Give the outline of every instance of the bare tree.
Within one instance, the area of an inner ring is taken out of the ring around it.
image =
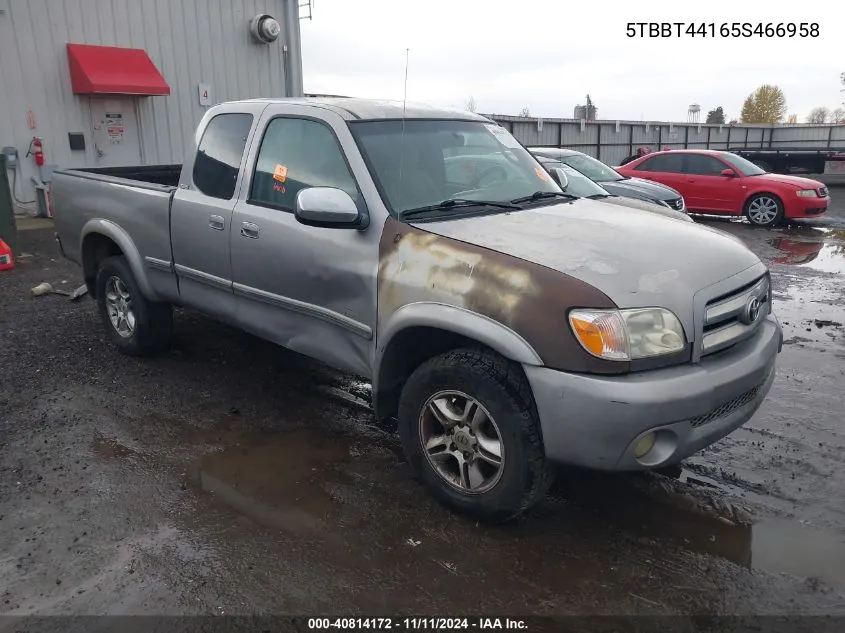
[[[787,124],[797,124],[798,120],[798,118],[797,114],[790,114],[787,119]]]
[[[519,116],[524,118],[528,118],[531,116],[529,108],[526,106],[525,108],[524,106],[520,112]]]
[[[467,111],[475,113],[477,105],[474,96],[470,96],[465,103],[465,108]]]
[[[841,107],[837,108],[831,113],[830,120],[831,123],[845,124],[845,108]]]
[[[840,91],[841,92],[845,92],[845,72],[844,72],[840,74],[840,80],[843,87]],[[843,102],[843,105],[845,105],[845,102]]]
[[[823,106],[812,109],[807,117],[806,122],[813,124],[822,124],[827,123],[831,113],[829,109]]]

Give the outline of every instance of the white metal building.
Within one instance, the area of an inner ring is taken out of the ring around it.
[[[208,107],[223,100],[302,95],[302,72],[298,0],[0,0],[0,148],[18,167],[7,175],[16,179],[15,197],[20,201],[31,202],[35,195],[33,178],[49,180],[52,167],[115,166],[182,163],[184,150],[193,142],[194,128]],[[33,155],[26,156],[34,137],[42,138],[45,167],[37,168]]]

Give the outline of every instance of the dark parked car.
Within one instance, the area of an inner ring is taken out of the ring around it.
[[[577,170],[592,180],[598,183],[611,194],[658,203],[678,211],[686,211],[684,199],[678,191],[670,187],[649,180],[624,176],[611,167],[586,154],[574,150],[543,147],[529,147],[528,150],[536,157],[544,157],[560,161]]]
[[[535,157],[565,192],[580,198],[587,198],[601,202],[641,210],[660,215],[689,222],[693,222],[692,218],[684,212],[668,208],[662,204],[640,199],[618,196],[610,193],[600,185],[569,165],[556,160],[544,157]],[[558,170],[565,174],[566,181],[562,183]]]

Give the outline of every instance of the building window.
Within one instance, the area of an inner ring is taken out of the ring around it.
[[[218,114],[209,123],[205,130],[197,151],[193,171],[193,181],[198,190],[208,196],[225,200],[231,199],[234,194],[240,166],[253,120],[253,115],[244,113]]]
[[[250,194],[250,202],[292,212],[295,208],[297,195],[301,190],[313,187],[334,187],[346,191],[356,202],[360,202],[358,189],[337,140],[329,127],[316,121],[292,118],[276,118],[269,123],[261,144]]]

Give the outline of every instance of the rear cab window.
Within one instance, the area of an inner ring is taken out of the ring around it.
[[[290,117],[276,117],[269,122],[262,138],[254,170],[248,203],[293,212],[295,208],[297,195],[302,190],[313,187],[333,187],[343,190],[354,199],[360,210],[363,206],[363,198],[346,160],[345,155],[332,129],[326,124],[315,120]]]
[[[192,175],[193,184],[199,191],[208,196],[229,201],[234,195],[240,168],[253,120],[253,115],[246,113],[224,113],[213,117],[204,131],[197,150]]]

